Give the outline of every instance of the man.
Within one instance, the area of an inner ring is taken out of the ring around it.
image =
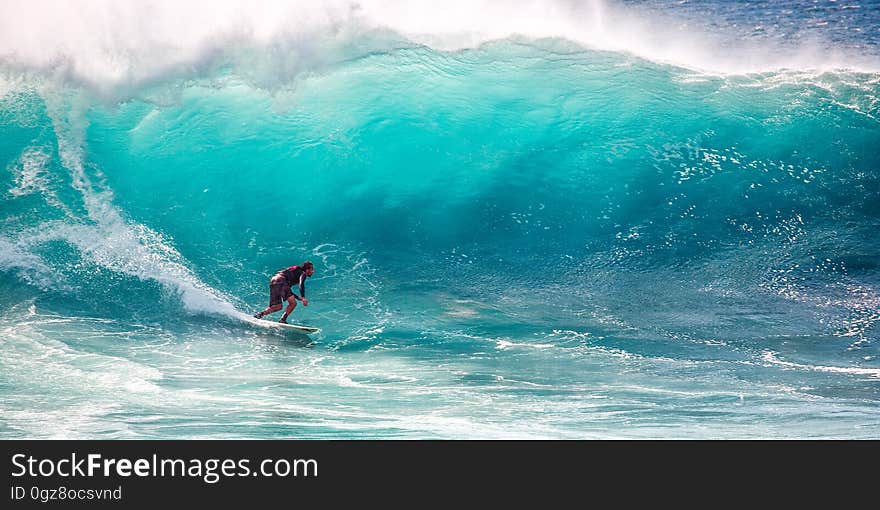
[[[286,319],[297,306],[297,300],[301,301],[305,307],[309,305],[305,293],[305,280],[314,274],[314,266],[312,262],[306,261],[300,266],[295,265],[279,271],[271,278],[269,283],[270,293],[269,307],[262,311],[255,314],[254,318],[261,318],[268,314],[276,312],[283,307],[283,301],[287,301],[288,305],[279,322],[287,324]],[[293,293],[291,287],[298,284],[300,292],[299,296]]]

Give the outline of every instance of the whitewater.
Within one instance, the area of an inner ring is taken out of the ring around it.
[[[880,439],[880,1],[480,1],[186,2],[121,3],[101,0],[75,6],[42,0],[0,9],[0,438],[103,439]],[[316,272],[307,282],[309,306],[298,306],[289,321],[322,328],[312,335],[255,327],[241,319],[268,305],[268,280],[275,271],[310,259]]]

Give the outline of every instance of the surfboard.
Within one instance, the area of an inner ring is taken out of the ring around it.
[[[281,323],[276,320],[258,319],[243,313],[240,318],[247,322],[261,327],[274,328],[278,328],[295,331],[300,333],[307,334],[315,333],[321,330],[318,328],[304,325],[285,323]]]
[[[275,321],[264,320],[263,322],[267,322],[272,327],[278,327],[288,329],[307,334],[315,333],[321,330],[319,328],[296,324],[282,323]],[[256,320],[262,320],[261,318]]]

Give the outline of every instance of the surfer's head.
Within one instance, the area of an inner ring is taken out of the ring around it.
[[[311,261],[307,261],[302,264],[302,268],[304,269],[307,276],[311,276],[314,272],[314,265]]]

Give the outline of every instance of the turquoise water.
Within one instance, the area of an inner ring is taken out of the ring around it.
[[[683,42],[645,53],[642,45],[606,44],[548,21],[547,33],[524,35],[519,30],[453,46],[406,32],[397,24],[364,27],[347,18],[313,39],[287,32],[268,41],[219,40],[193,54],[146,43],[126,32],[100,51],[67,54],[65,64],[34,54],[12,35],[1,48],[0,124],[0,438],[880,438],[880,238],[880,66],[873,65],[878,17],[870,2],[862,6],[851,38],[840,27],[851,9],[808,11],[797,1],[776,26],[789,27],[801,12],[829,19],[826,25],[807,24],[812,64],[799,37],[736,31],[743,19],[766,24],[767,5],[699,2],[662,12],[712,43],[691,60]],[[317,267],[307,286],[310,306],[297,308],[290,320],[322,328],[311,337],[251,327],[237,317],[266,307],[268,279],[275,270],[308,259]],[[641,19],[654,4],[589,2],[583,23]],[[729,58],[718,25],[774,57],[762,62]],[[704,67],[715,51],[728,70]]]

